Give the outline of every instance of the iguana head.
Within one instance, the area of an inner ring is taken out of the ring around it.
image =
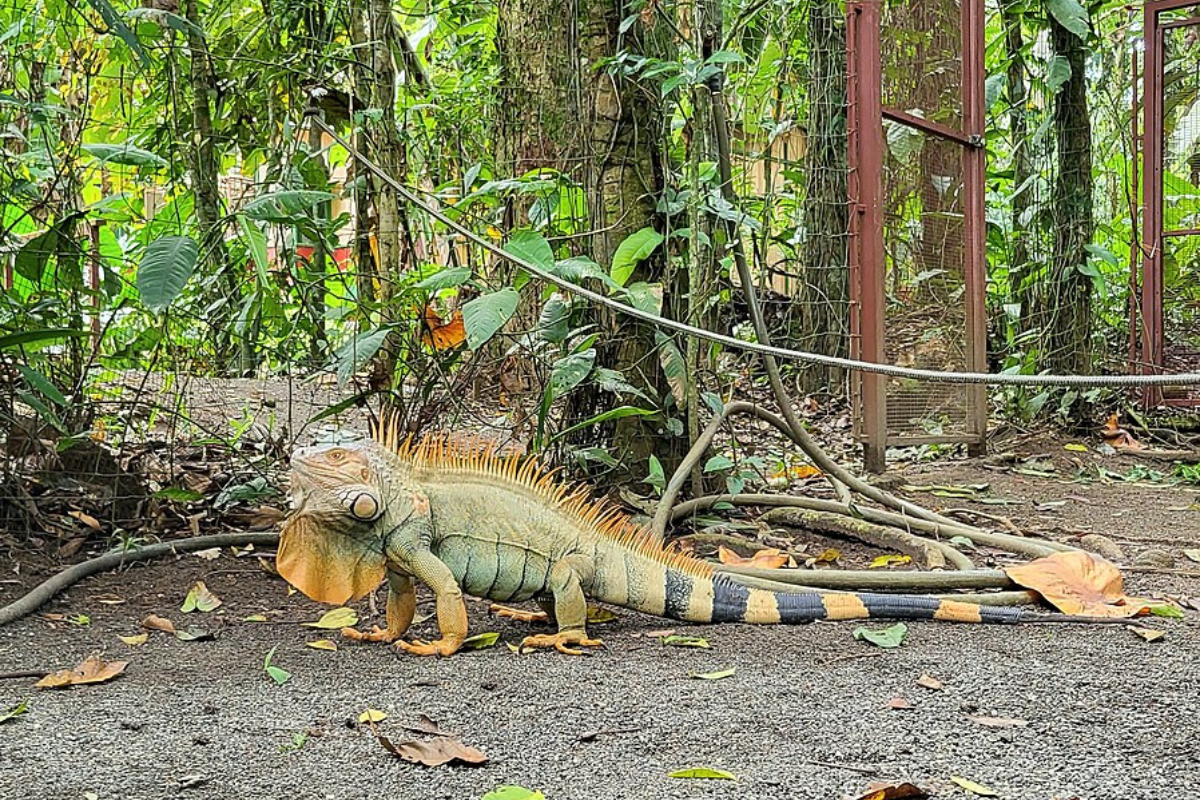
[[[282,530],[276,565],[281,576],[314,600],[338,604],[364,596],[382,583],[386,572],[382,533],[376,524],[386,511],[375,443],[365,442],[299,448],[294,452],[291,463],[291,512]]]

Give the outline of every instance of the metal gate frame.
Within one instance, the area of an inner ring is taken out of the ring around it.
[[[881,0],[852,0],[847,5],[847,40],[850,225],[851,357],[885,364],[886,266],[882,196],[883,159],[886,152],[883,129],[885,119],[914,128],[922,133],[957,143],[963,148],[964,235],[965,368],[974,372],[986,372],[986,260],[985,197],[986,165],[984,88],[985,12],[983,0],[961,0],[963,131],[882,105]],[[961,388],[968,397],[965,435],[894,436],[888,431],[886,379],[877,373],[858,373],[858,391],[852,392],[856,419],[860,420],[859,437],[864,446],[864,465],[868,472],[881,473],[886,467],[886,446],[965,442],[972,455],[982,453],[987,433],[987,395],[985,385],[966,385]]]
[[[1143,182],[1141,306],[1141,359],[1135,349],[1130,360],[1140,366],[1140,374],[1161,374],[1165,366],[1163,308],[1164,286],[1163,250],[1165,237],[1200,235],[1200,229],[1164,231],[1163,186],[1163,150],[1164,30],[1187,26],[1200,26],[1200,0],[1147,0],[1143,8],[1145,53],[1143,67]],[[1162,405],[1200,407],[1200,397],[1165,397],[1160,387],[1146,387],[1142,400],[1147,409]],[[1197,16],[1164,24],[1159,20],[1162,13],[1195,6]],[[1136,309],[1131,311],[1131,324],[1137,324]]]

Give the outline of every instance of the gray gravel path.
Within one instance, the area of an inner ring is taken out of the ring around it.
[[[609,645],[590,659],[547,653],[517,656],[503,646],[442,660],[412,658],[380,646],[343,645],[335,654],[304,647],[321,633],[294,624],[241,623],[254,612],[292,621],[317,618],[321,609],[298,596],[286,597],[282,583],[223,556],[211,564],[192,557],[89,580],[49,610],[87,613],[92,621],[83,627],[31,618],[0,630],[0,671],[70,666],[93,652],[131,661],[126,674],[109,684],[51,692],[32,690],[28,680],[0,680],[0,711],[29,697],[29,713],[0,727],[0,798],[215,798],[448,798],[468,800],[508,782],[539,789],[551,800],[653,798],[836,798],[858,795],[872,780],[913,781],[943,797],[969,797],[949,780],[955,774],[988,785],[1009,800],[1155,800],[1200,797],[1200,625],[1193,611],[1185,621],[1155,621],[1168,637],[1151,645],[1121,627],[1035,626],[1016,628],[912,623],[905,646],[885,653],[852,639],[853,624],[818,624],[786,629],[707,625],[686,630],[710,639],[710,650],[670,648],[637,634],[664,627],[664,621],[627,613],[595,630]],[[396,760],[352,720],[369,707],[391,715],[379,727],[395,742],[422,712],[490,757],[486,766],[425,768]],[[223,626],[216,641],[185,643],[160,633],[136,649],[120,642],[148,612],[191,623],[177,608],[189,584],[199,577],[226,602],[220,610],[194,622]],[[477,603],[471,608],[473,631],[500,630],[507,641],[517,642],[528,626],[489,619]],[[668,779],[671,770],[700,765],[731,771],[739,782]],[[1196,581],[1138,578],[1131,588],[1197,594]],[[275,663],[293,673],[290,683],[277,687],[262,671],[263,656],[276,645]],[[1025,719],[1024,727],[990,728],[969,720],[968,714]],[[688,674],[737,667],[735,677],[713,682],[690,679]],[[922,672],[943,680],[942,692],[915,685]],[[111,606],[97,602],[106,592],[125,596],[127,604]],[[901,695],[915,708],[895,711],[886,704]],[[623,729],[581,743],[581,733]],[[287,748],[302,731],[311,734],[300,749]]]

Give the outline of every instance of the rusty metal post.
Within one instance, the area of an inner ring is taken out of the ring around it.
[[[963,0],[961,7],[963,88],[962,93],[964,131],[971,144],[963,149],[964,191],[964,264],[966,367],[969,371],[987,372],[986,342],[986,225],[985,202],[986,168],[986,111],[984,97],[986,71],[984,59],[985,43],[985,17],[984,0]],[[987,434],[988,406],[986,385],[971,385],[964,388],[968,395],[966,427],[973,440],[968,443],[969,455],[983,455]]]
[[[851,183],[852,189],[852,268],[857,287],[858,357],[869,362],[884,363],[885,259],[883,244],[882,181],[884,147],[882,123],[882,99],[880,61],[880,35],[881,17],[880,0],[859,0],[848,6],[854,36],[848,38],[852,87],[848,93],[853,134]],[[863,373],[860,377],[861,393],[860,411],[865,470],[874,473],[883,472],[886,466],[887,424],[886,378],[876,373]]]
[[[1142,278],[1142,374],[1160,372],[1163,361],[1162,304],[1163,288],[1162,261],[1162,138],[1161,134],[1162,112],[1162,37],[1158,25],[1158,11],[1154,3],[1147,2],[1144,11],[1144,92],[1143,108],[1145,119],[1143,126],[1143,209],[1142,244],[1143,255]],[[1148,386],[1143,395],[1143,405],[1148,408],[1156,406],[1162,402],[1161,390]]]

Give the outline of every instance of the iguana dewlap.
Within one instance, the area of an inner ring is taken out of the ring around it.
[[[502,602],[539,600],[557,622],[558,634],[526,638],[524,646],[551,646],[573,654],[572,645],[599,645],[585,635],[586,598],[680,621],[773,624],[876,617],[974,622],[1017,622],[1045,617],[1009,608],[996,608],[910,595],[771,591],[747,586],[703,561],[665,550],[646,530],[631,523],[623,513],[558,480],[534,460],[500,455],[492,447],[434,439],[398,444],[395,432],[382,432],[375,441],[301,448],[292,458],[292,512],[282,531],[277,560],[279,574],[314,600],[338,604],[362,597],[388,580],[387,630],[349,636],[394,642],[409,628],[415,609],[414,577],[434,590],[440,641],[396,644],[413,653],[448,655],[459,649],[468,632],[463,593]]]

